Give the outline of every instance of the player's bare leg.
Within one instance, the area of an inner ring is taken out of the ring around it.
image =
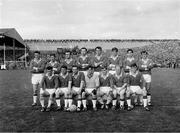
[[[95,90],[93,93],[92,91],[92,98],[93,110],[96,111],[97,111],[96,102],[97,104],[97,98]]]
[[[126,93],[127,102],[128,106],[127,110],[130,111],[132,108],[131,101],[131,97],[130,99],[131,94],[130,90],[127,90]]]
[[[147,96],[147,92],[145,88],[143,90],[143,104],[146,111],[149,111],[148,104]]]
[[[38,84],[33,84],[33,102],[32,106],[36,106],[37,105],[38,93]]]
[[[117,99],[117,91],[115,89],[112,93],[112,98],[113,98],[112,103],[113,107],[112,105],[112,110],[115,110],[116,109]]]
[[[147,94],[147,98],[148,104],[149,106],[153,105],[151,103],[151,92],[150,91],[151,87],[151,83],[146,83]]]
[[[40,94],[40,103],[42,107],[41,112],[45,112],[45,99],[43,94]]]
[[[57,109],[57,111],[61,110],[61,105],[60,96],[60,92],[57,90],[55,93],[56,97]]]
[[[48,105],[46,110],[48,113],[51,109],[51,105],[53,102],[54,94],[50,94],[48,102]]]
[[[64,93],[64,111],[67,111],[68,107],[68,102],[69,104],[68,100],[69,102],[68,95],[67,93]]]
[[[86,92],[82,92],[82,101],[83,107],[83,111],[86,111],[87,109],[87,103],[86,96]]]
[[[124,110],[124,106],[125,96],[124,97],[125,93],[125,90],[121,90],[119,93],[120,97],[120,110]]]

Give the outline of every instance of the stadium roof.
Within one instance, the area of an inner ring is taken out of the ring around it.
[[[2,36],[5,38],[3,38],[6,46],[8,46],[12,47],[13,46],[12,39],[15,39],[15,47],[24,48],[25,46],[25,44],[23,40],[19,34],[16,30],[17,29],[11,28],[4,28],[0,29],[0,34],[1,38],[0,38],[2,41]],[[0,46],[4,45],[4,43],[0,43]]]

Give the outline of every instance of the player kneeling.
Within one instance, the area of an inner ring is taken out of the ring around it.
[[[126,95],[127,99],[128,109],[126,110],[130,111],[132,109],[130,95],[132,94],[143,95],[143,101],[144,107],[146,111],[150,111],[149,110],[147,103],[147,92],[145,87],[143,88],[139,87],[141,86],[141,81],[143,85],[144,84],[144,80],[142,74],[139,72],[136,64],[132,64],[131,67],[129,77],[129,84],[127,88]]]
[[[64,111],[67,111],[68,110],[68,106],[69,104],[69,108],[72,104],[72,99],[69,99],[71,86],[72,80],[70,73],[69,75],[67,71],[67,66],[61,66],[61,73],[58,75],[59,85],[58,89],[56,91],[56,99],[57,107],[58,105],[57,111],[61,110],[61,103],[60,101],[61,97],[65,96],[64,97]]]
[[[43,77],[41,84],[40,95],[40,101],[42,108],[41,110],[42,112],[47,111],[47,112],[50,111],[52,102],[53,102],[53,97],[55,96],[55,92],[58,86],[58,78],[54,75],[53,74],[53,68],[50,66],[49,66],[45,69],[47,69],[46,73]],[[45,97],[49,97],[47,109],[45,109]]]
[[[127,76],[123,73],[122,68],[123,67],[117,66],[115,68],[115,73],[112,78],[113,84],[113,89],[114,87],[113,92],[113,108],[111,109],[115,109],[116,108],[116,104],[117,100],[116,101],[118,94],[120,97],[120,110],[124,110],[124,103],[125,95],[124,97],[126,89],[128,81],[128,80]]]
[[[85,79],[84,74],[83,72],[79,72],[78,66],[72,66],[72,86],[71,95],[71,99],[74,95],[77,99],[77,111],[81,111],[81,102],[82,94],[82,90],[84,86],[84,83]]]
[[[112,75],[108,73],[107,68],[108,67],[103,67],[101,71],[101,74],[99,76],[100,87],[98,88],[97,95],[98,102],[101,104],[101,109],[105,108],[108,109],[109,109],[109,105],[112,100],[112,87],[111,89],[112,83]]]
[[[84,108],[82,109],[86,111],[87,109],[86,102],[87,100],[85,99],[89,97],[87,96],[91,96],[93,106],[93,110],[96,111],[97,111],[96,102],[97,97],[96,95],[97,89],[99,86],[99,79],[98,75],[94,74],[94,67],[90,66],[88,67],[88,71],[85,75],[85,88],[83,93],[82,91],[82,100],[83,106]]]

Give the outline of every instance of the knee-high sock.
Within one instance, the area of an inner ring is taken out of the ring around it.
[[[77,103],[77,107],[80,108],[81,106],[81,100],[78,100]]]
[[[73,100],[70,98],[69,100],[68,98],[69,108],[72,104]]]
[[[82,102],[84,108],[87,108],[86,103],[87,102],[86,99],[83,99]]]
[[[45,103],[44,105],[45,102],[44,98],[40,98],[40,103],[42,107],[45,107]]]
[[[112,102],[112,105],[115,106],[116,106],[117,100],[115,98]]]
[[[124,99],[120,99],[120,107],[123,106],[124,106]]]
[[[149,104],[151,101],[151,95],[149,95],[151,94],[147,95],[147,100]]]
[[[35,94],[33,97],[33,103],[37,103],[37,98],[38,98]]]
[[[131,106],[131,99],[129,98],[127,98],[127,102],[128,106]]]
[[[147,98],[147,96],[144,96],[143,99],[144,107],[146,107],[148,103]]]
[[[61,106],[60,99],[58,97],[56,100],[57,106],[61,107],[59,106]]]
[[[67,108],[68,106],[68,99],[66,97],[64,100],[64,105],[65,103],[64,107]]]
[[[51,107],[52,101],[52,99],[49,99],[48,102],[48,107]]]
[[[96,108],[96,101],[98,100],[94,99],[92,100],[93,108]]]

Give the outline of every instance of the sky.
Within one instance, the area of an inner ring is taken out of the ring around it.
[[[0,27],[5,28],[15,28],[19,32],[23,39],[180,39],[180,0],[0,0]]]

